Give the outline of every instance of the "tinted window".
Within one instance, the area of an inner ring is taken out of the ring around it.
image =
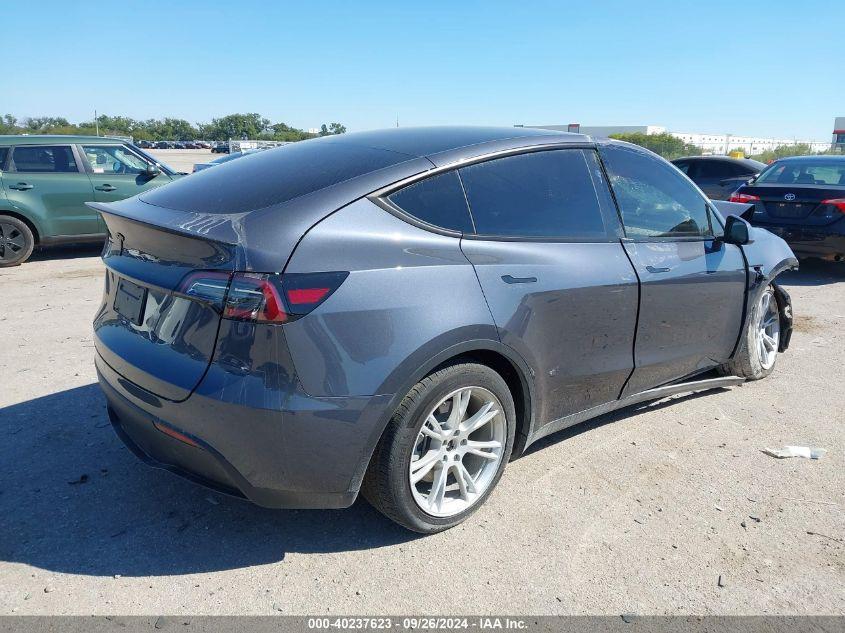
[[[690,163],[685,161],[680,161],[678,162],[673,162],[677,168],[685,174],[690,174]]]
[[[77,172],[78,170],[70,146],[20,146],[14,149],[13,158],[14,167],[17,172],[28,173],[55,172]]]
[[[508,236],[575,238],[590,239],[607,237],[590,170],[583,151],[573,149],[535,152],[489,161],[466,167],[460,171],[477,233],[485,235]]]
[[[4,169],[5,167],[7,156],[8,158],[9,148],[7,147],[0,147],[0,170]]]
[[[753,173],[749,171],[747,167],[739,163],[734,163],[726,161],[712,160],[699,161],[697,176],[702,178],[719,179],[735,177]]]
[[[661,161],[639,151],[620,146],[606,146],[601,150],[611,183],[621,211],[626,232],[629,237],[651,237],[706,236],[711,234],[707,202],[687,180]]]
[[[299,142],[245,156],[211,169],[206,169],[162,187],[154,189],[142,195],[142,200],[155,205],[179,210],[226,214],[255,210],[282,203],[332,185],[379,169],[410,160],[411,156],[390,151],[349,144],[326,138]]]
[[[425,222],[440,227],[468,233],[472,233],[472,226],[460,181],[456,172],[451,171],[410,185],[389,196],[390,201],[411,215]]]

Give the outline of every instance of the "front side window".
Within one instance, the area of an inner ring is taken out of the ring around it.
[[[590,158],[580,148],[533,152],[484,162],[462,168],[460,172],[477,233],[481,235],[536,238],[591,239],[604,239],[607,235],[589,163]]]
[[[608,175],[619,206],[627,236],[634,238],[706,237],[712,235],[707,201],[690,182],[661,161],[637,150],[622,146],[608,145],[601,149]]]
[[[147,163],[122,145],[104,145],[100,146],[84,145],[82,148],[94,174],[128,174],[135,175],[144,173],[147,167]]]
[[[18,146],[13,151],[12,160],[16,172],[23,173],[68,173],[79,172],[71,148],[67,146]]]
[[[390,195],[387,199],[401,209],[416,218],[434,226],[466,233],[472,233],[472,225],[461,184],[456,172],[450,171],[412,184]]]

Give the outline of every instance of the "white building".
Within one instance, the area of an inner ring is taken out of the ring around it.
[[[738,135],[677,132],[669,132],[673,136],[702,149],[705,154],[723,155],[733,150],[742,150],[747,155],[752,155],[771,150],[781,146],[789,146],[803,144],[810,146],[812,152],[828,151],[831,143],[827,142],[800,139],[742,136]]]
[[[689,144],[699,147],[706,154],[724,155],[733,150],[742,150],[747,155],[753,155],[785,145],[807,144],[815,152],[827,151],[832,147],[830,142],[790,138],[757,137],[726,134],[679,132],[668,131],[666,127],[651,125],[595,126],[585,126],[578,124],[561,125],[523,126],[529,127],[581,133],[597,137],[606,137],[612,134],[639,133],[650,135],[667,132]],[[837,118],[835,128],[840,134],[841,142],[845,145],[845,117]],[[838,134],[834,131],[835,139]]]

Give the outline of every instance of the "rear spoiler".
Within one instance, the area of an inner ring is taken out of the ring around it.
[[[713,200],[712,202],[723,216],[733,215],[741,218],[746,221],[750,222],[754,214],[755,206],[754,204],[744,203],[737,203],[725,201]]]

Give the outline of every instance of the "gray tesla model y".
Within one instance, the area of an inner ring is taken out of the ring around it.
[[[413,530],[430,533],[458,524],[481,505],[495,487],[507,462],[541,437],[621,407],[674,394],[727,386],[768,375],[788,343],[792,323],[789,297],[773,279],[798,263],[782,239],[739,218],[746,206],[710,202],[690,180],[661,158],[629,144],[543,130],[460,127],[392,130],[325,137],[257,153],[120,202],[91,205],[103,214],[110,235],[102,256],[107,268],[103,301],[95,319],[96,364],[115,431],[141,459],[199,482],[269,507],[334,508],[350,506],[360,492],[384,514]]]

